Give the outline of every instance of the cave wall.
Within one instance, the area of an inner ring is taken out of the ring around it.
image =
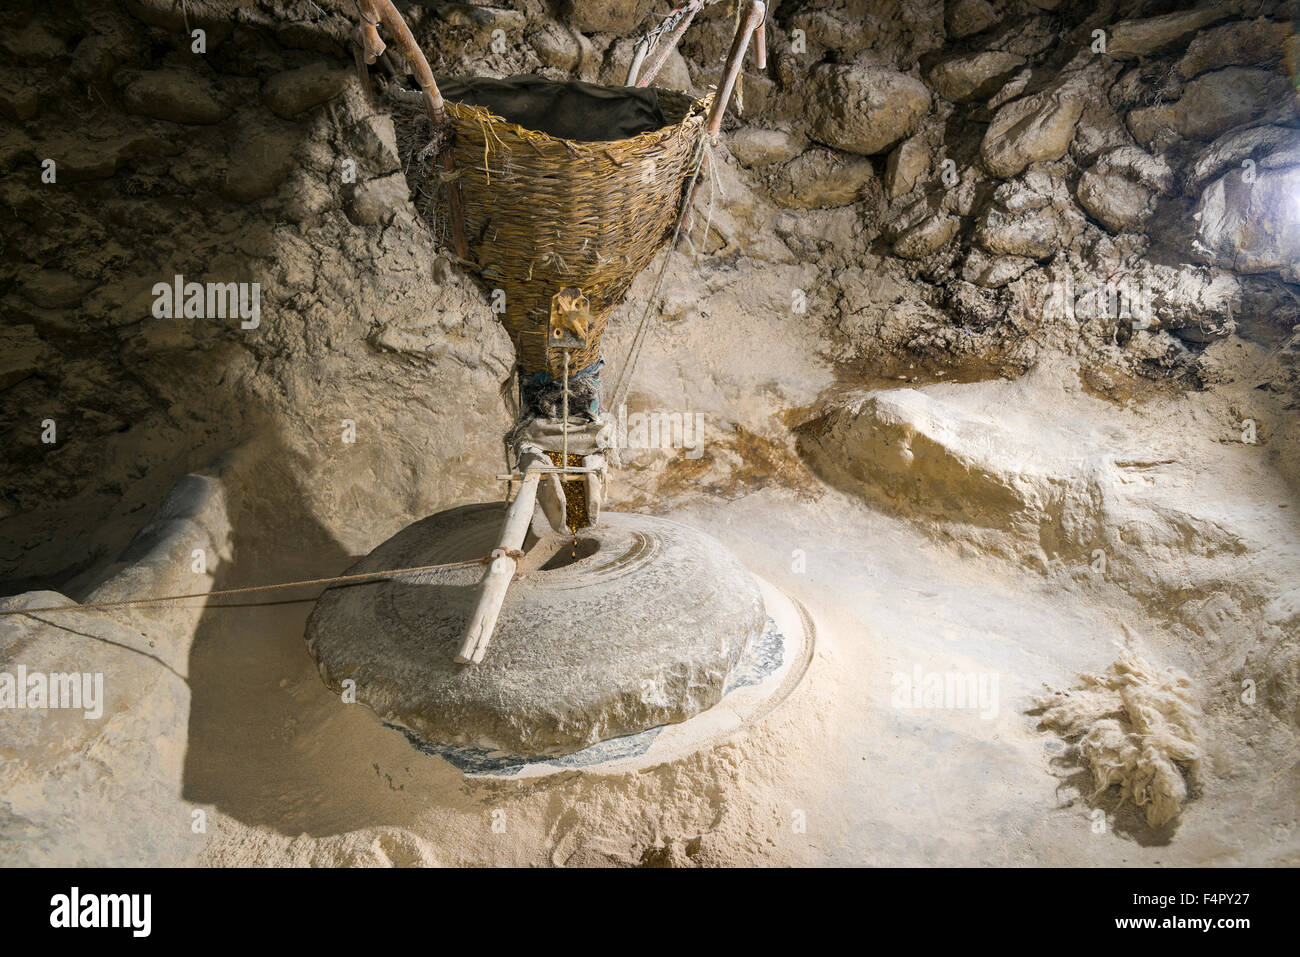
[[[10,4],[1,16],[0,345],[0,579],[9,591],[89,582],[113,560],[176,479],[249,442],[295,477],[304,506],[348,551],[362,551],[419,514],[483,495],[483,474],[499,462],[510,351],[481,291],[449,263],[422,208],[410,201],[404,158],[387,107],[358,83],[346,41],[356,14],[351,4],[300,0],[123,0],[114,3]],[[1190,390],[1215,385],[1214,345],[1249,342],[1271,356],[1261,387],[1295,396],[1300,312],[1300,136],[1294,79],[1300,54],[1289,3],[1103,3],[1087,8],[1060,2],[780,0],[770,6],[768,70],[745,69],[742,117],[728,117],[717,167],[723,195],[695,266],[701,288],[762,287],[774,303],[807,294],[798,320],[817,353],[862,377],[1020,375],[1046,352],[1079,356],[1088,387],[1113,399],[1152,379]],[[436,72],[621,79],[635,38],[669,3],[524,0],[492,7],[450,3],[402,4]],[[153,315],[156,282],[259,282],[261,322]],[[734,25],[725,3],[706,8],[660,76],[664,85],[701,92],[715,81]],[[662,312],[690,314],[690,305],[663,301]]]

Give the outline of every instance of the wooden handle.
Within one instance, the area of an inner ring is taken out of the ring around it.
[[[529,528],[537,501],[538,485],[543,473],[534,470],[536,466],[550,462],[542,453],[530,453],[527,461],[520,463],[524,476],[518,493],[509,506],[497,549],[493,553],[493,559],[480,583],[478,600],[454,661],[461,664],[476,664],[482,661],[495,628],[505,596],[517,568],[517,558]]]

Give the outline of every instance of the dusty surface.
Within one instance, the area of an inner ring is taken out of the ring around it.
[[[484,565],[417,573],[362,588],[335,589],[320,598],[307,625],[306,639],[326,683],[338,693],[350,679],[356,700],[429,742],[466,745],[527,757],[572,751],[606,740],[682,721],[716,704],[749,643],[760,636],[767,618],[758,585],[734,556],[697,530],[649,516],[603,513],[598,527],[585,530],[539,568],[531,561],[515,577],[505,597],[485,660],[471,668],[455,663],[485,572]],[[484,558],[497,546],[505,513],[500,503],[489,503],[441,513],[416,523],[379,546],[348,572],[355,574]]]
[[[798,691],[758,724],[688,758],[635,774],[489,783],[470,780],[324,687],[302,640],[311,596],[0,620],[3,667],[104,673],[104,715],[22,711],[0,713],[0,857],[4,862],[237,864],[1300,863],[1300,622],[1297,221],[1288,202],[1300,164],[1289,11],[1275,3],[1062,5],[815,2],[775,5],[769,71],[745,74],[745,120],[728,122],[691,236],[656,294],[654,261],[613,316],[604,352],[617,366],[647,299],[654,320],[626,412],[703,416],[698,447],[624,451],[610,507],[667,515],[709,532],[816,615],[819,652]],[[336,4],[128,1],[119,5],[15,6],[4,13],[0,374],[6,454],[0,466],[0,571],[8,601],[34,607],[336,574],[399,530],[434,511],[496,496],[511,353],[483,292],[440,254],[437,210],[410,194],[392,117],[359,87],[344,42],[348,24]],[[1099,792],[1068,743],[1039,727],[1034,700],[1116,662],[1116,644],[1186,676],[1199,714],[1199,761],[1176,821],[1158,829],[1114,788]],[[651,3],[524,2],[502,9],[443,3],[412,8],[412,23],[439,71],[614,78]],[[151,287],[178,274],[195,281],[262,283],[261,322],[154,314]],[[732,27],[722,6],[708,9],[666,68],[665,83],[700,92],[713,82]],[[925,696],[930,677],[973,679],[978,706]],[[193,26],[208,30],[208,54],[190,52]],[[41,183],[42,159],[57,159],[57,182]]]

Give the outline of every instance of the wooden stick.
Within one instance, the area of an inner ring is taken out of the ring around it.
[[[633,59],[629,67],[625,81],[625,86],[631,86],[635,85],[641,67],[645,59],[648,47],[648,42],[643,39],[636,44]]]
[[[390,0],[359,0],[365,23],[362,30],[366,35],[367,57],[377,41],[379,45],[375,58],[384,48],[376,33],[373,42],[367,32],[375,30],[373,23],[379,20],[396,35],[398,45],[413,68],[422,91],[424,104],[435,131],[443,131],[449,136],[451,132],[443,100],[428,63],[401,15]],[[446,182],[453,236],[458,256],[468,262],[470,257],[459,185],[454,180],[455,167],[453,154],[447,143],[439,151],[439,158],[446,175]]]
[[[725,65],[723,79],[715,98],[708,121],[707,128],[708,135],[715,135],[719,132],[723,116],[736,84],[751,36],[764,21],[766,7],[763,0],[751,0],[735,36]]]
[[[588,525],[594,525],[598,522],[603,499],[604,485],[604,472],[606,461],[603,455],[598,454],[584,455],[583,462],[584,466],[591,470],[584,477]]]
[[[493,553],[493,559],[480,583],[479,595],[475,610],[466,629],[455,661],[460,664],[481,663],[495,628],[506,593],[516,571],[518,562],[514,555],[520,552],[532,519],[536,503],[541,472],[526,467],[519,492],[509,506],[498,547]],[[538,453],[530,453],[527,466],[550,462],[546,456]]]
[[[361,9],[363,16],[363,22],[358,27],[359,36],[356,38],[366,64],[373,64],[386,49],[386,45],[379,35],[377,28],[379,21],[370,0],[366,0]]]
[[[715,137],[719,131],[726,106],[734,89],[751,35],[756,37],[757,51],[765,63],[765,42],[757,38],[757,33],[765,24],[766,6],[762,0],[751,0],[733,40],[724,69],[723,81],[716,93],[707,122],[705,135]],[[682,228],[678,235],[686,236],[693,227],[692,209],[702,179],[697,173],[690,182],[681,216]],[[706,152],[700,167],[700,174],[705,170],[709,157]]]
[[[662,41],[656,51],[645,70],[635,81],[635,86],[644,88],[649,85],[666,61],[697,13],[703,6],[703,0],[692,0],[687,4],[685,13],[666,41]]]

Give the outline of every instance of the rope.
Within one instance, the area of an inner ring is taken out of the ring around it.
[[[313,585],[330,585],[380,579],[403,574],[410,574],[448,568],[487,564],[494,558],[490,555],[484,558],[374,572],[238,588],[216,590],[212,591],[83,604],[0,610],[0,616],[25,615],[41,612],[84,610],[138,605],[195,598],[235,595]]]
[[[676,27],[680,20],[687,12],[689,4],[685,4],[681,7],[673,10],[667,14],[658,26],[642,35],[638,40],[647,42],[647,54],[657,46],[661,36]]]
[[[690,179],[686,186],[681,210],[677,218],[672,239],[658,274],[653,292],[648,299],[616,382],[611,408],[616,411],[623,403],[630,388],[634,369],[639,360],[648,324],[650,311],[662,288],[668,264],[672,257],[685,219],[689,212],[696,184],[706,155],[705,150],[708,133],[702,129],[698,141]]]

